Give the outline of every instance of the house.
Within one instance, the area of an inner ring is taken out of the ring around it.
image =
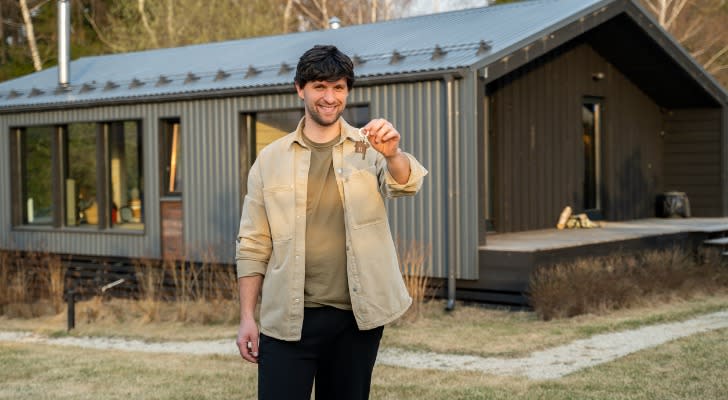
[[[248,170],[261,146],[293,129],[303,107],[291,85],[298,56],[315,44],[333,44],[354,58],[358,80],[349,98],[348,122],[360,126],[373,117],[386,117],[403,133],[402,145],[431,171],[420,195],[387,204],[392,228],[403,243],[412,240],[431,244],[430,274],[472,288],[483,284],[484,256],[490,237],[553,227],[565,204],[609,221],[627,221],[653,217],[656,195],[669,190],[687,192],[694,217],[728,217],[728,93],[633,0],[534,0],[348,27],[132,53],[80,58],[71,63],[69,85],[59,85],[56,67],[0,84],[0,158],[4,164],[0,178],[0,248],[42,249],[65,254],[123,257],[183,257],[201,262],[207,256],[231,263]],[[518,291],[523,285],[497,287],[488,290]]]

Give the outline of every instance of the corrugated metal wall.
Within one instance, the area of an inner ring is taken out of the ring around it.
[[[654,216],[655,195],[662,190],[662,140],[660,136],[662,117],[659,107],[615,68],[586,44],[574,43],[556,51],[490,84],[487,89],[492,100],[492,127],[494,131],[494,211],[496,232],[507,232],[546,228],[554,226],[562,209],[569,204],[579,213],[583,204],[584,158],[581,106],[585,97],[600,98],[603,106],[602,133],[602,196],[604,215],[607,220],[621,220]],[[606,74],[602,80],[593,80],[593,74],[599,72]]]
[[[722,113],[720,109],[714,110],[671,110],[665,117],[665,189],[685,192],[690,200],[691,211],[694,216],[713,217],[723,216],[723,180],[726,172],[721,169],[724,146],[722,139]]]
[[[56,252],[81,254],[138,257],[160,257],[159,183],[159,119],[164,118],[179,118],[181,123],[183,154],[183,180],[184,236],[190,253],[211,251],[221,261],[232,262],[240,209],[239,166],[238,145],[241,113],[302,107],[295,93],[164,103],[158,103],[4,115],[0,121],[0,156],[5,164],[0,175],[0,196],[3,206],[0,210],[0,248],[43,249]],[[59,230],[23,228],[12,230],[9,203],[10,199],[9,146],[8,131],[12,127],[129,119],[143,120],[145,198],[145,232],[140,234],[74,229]],[[402,133],[402,147],[422,161],[430,173],[421,193],[415,197],[391,201],[388,206],[395,235],[405,244],[413,240],[432,246],[431,258],[432,276],[446,277],[448,228],[447,221],[448,207],[455,203],[463,210],[475,210],[477,196],[467,195],[468,182],[475,173],[475,137],[473,123],[465,121],[462,115],[456,118],[456,148],[448,150],[446,140],[445,87],[443,81],[428,81],[355,88],[349,99],[350,103],[369,103],[372,117],[388,117]],[[453,221],[458,237],[459,277],[470,279],[477,278],[475,217],[460,215],[459,221]],[[454,183],[455,196],[448,196],[446,157],[457,157],[459,182]],[[457,103],[461,100],[460,81],[454,83]]]

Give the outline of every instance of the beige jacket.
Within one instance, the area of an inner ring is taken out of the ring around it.
[[[249,173],[247,193],[244,202],[236,248],[237,277],[264,275],[259,326],[263,334],[283,340],[300,340],[303,321],[304,300],[306,209],[308,172],[311,154],[302,141],[303,119],[297,130],[265,147],[258,156]],[[359,138],[358,130],[341,119],[342,140],[333,148],[333,165],[345,215],[347,267],[348,281],[353,311],[359,328],[365,330],[381,326],[398,318],[407,310],[412,301],[403,283],[383,199],[415,194],[420,188],[427,171],[414,157],[405,153],[410,160],[411,174],[407,184],[398,184],[387,170],[386,161],[380,153],[369,147],[365,159],[354,151],[354,144]]]

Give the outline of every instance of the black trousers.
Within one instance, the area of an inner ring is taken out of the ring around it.
[[[383,331],[383,327],[362,331],[358,329],[352,312],[329,307],[305,308],[301,341],[283,341],[261,334],[258,363],[258,399],[263,400],[310,400],[313,385],[315,379],[315,400],[368,400],[371,381],[371,376]]]

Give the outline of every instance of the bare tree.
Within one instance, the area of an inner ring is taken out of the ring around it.
[[[3,10],[3,3],[4,2],[0,1],[0,42],[1,40],[0,47],[0,65],[6,64],[8,60],[8,55],[6,46],[5,25],[5,20]]]
[[[650,9],[657,17],[659,23],[664,29],[669,30],[670,28],[675,22],[685,8],[688,3],[688,0],[645,0],[645,2]]]
[[[42,65],[38,51],[37,44],[35,37],[30,11],[26,0],[19,0],[19,3],[21,10],[24,22],[27,38],[28,43],[34,67],[36,71],[40,71],[42,69]]]
[[[293,0],[159,0],[150,1],[138,0],[134,2],[112,2],[102,24],[98,16],[84,15],[102,42],[113,51],[119,52],[211,42],[277,33],[281,32],[281,27],[290,23],[292,10],[286,11],[286,5]]]
[[[728,43],[725,39],[728,35],[728,5],[725,0],[641,0],[656,17],[660,25],[677,39],[705,69],[721,81],[724,85],[728,85]]]
[[[290,0],[293,9],[301,15],[299,30],[320,29],[327,29],[329,25],[329,18],[336,15],[344,25],[350,25],[368,22],[372,23],[382,20],[387,20],[401,16],[410,4],[412,0],[351,0],[347,1],[341,0]]]

